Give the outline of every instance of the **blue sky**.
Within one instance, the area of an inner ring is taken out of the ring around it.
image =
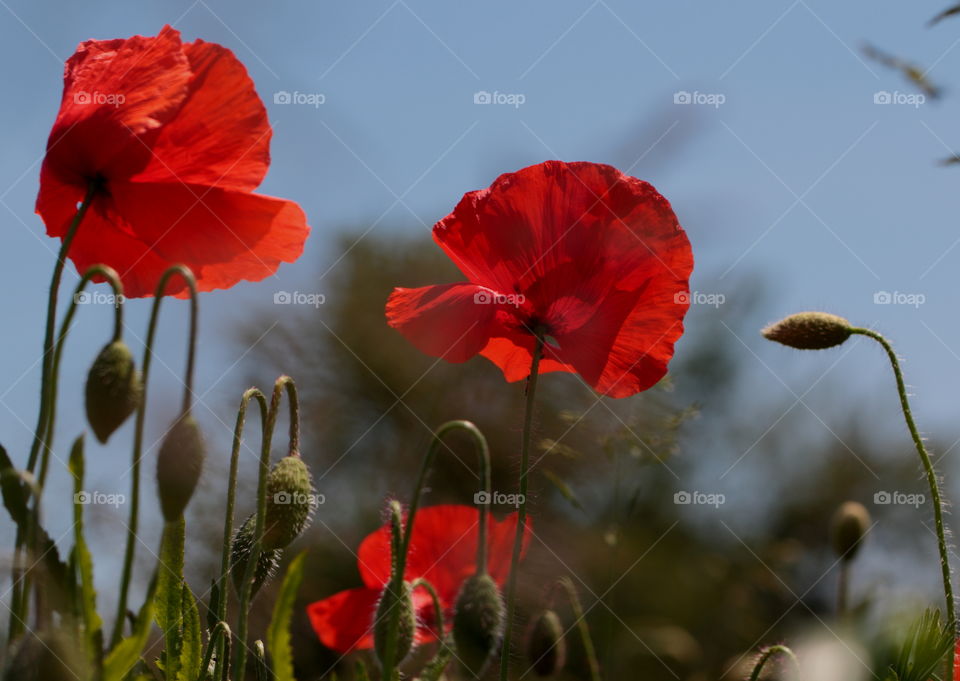
[[[943,3],[832,3],[824,0],[638,3],[625,0],[458,3],[410,0],[340,3],[221,0],[77,3],[0,0],[0,125],[5,149],[0,159],[0,210],[5,232],[0,279],[5,351],[0,354],[0,439],[17,462],[24,460],[36,409],[44,300],[56,247],[33,212],[39,164],[60,97],[62,62],[83,39],[155,34],[164,23],[173,23],[188,41],[199,37],[226,45],[247,65],[275,126],[271,171],[260,191],[300,201],[314,230],[299,263],[282,267],[274,279],[201,296],[200,418],[213,442],[224,448],[247,364],[230,331],[254,308],[281,319],[295,309],[271,304],[278,290],[334,295],[323,279],[341,256],[333,237],[346,227],[367,238],[428,230],[467,191],[486,186],[497,174],[551,158],[608,162],[653,183],[672,203],[694,246],[698,266],[691,286],[699,292],[731,294],[739,277],[760,271],[770,287],[766,322],[800,309],[823,308],[884,331],[904,356],[921,426],[951,443],[956,437],[956,387],[960,382],[960,316],[957,312],[960,254],[960,170],[935,164],[959,145],[960,21],[924,28]],[[854,401],[892,387],[880,351],[798,357],[761,341],[754,328],[728,328],[720,311],[693,308],[688,324],[712,324],[716,333],[736,333],[748,358],[753,397],[810,393],[810,404],[837,382],[814,383],[828,370]],[[164,306],[147,441],[156,438],[174,412],[184,356],[185,304],[169,300]],[[66,353],[61,396],[80,396],[87,365],[109,335],[110,309],[83,309]],[[940,102],[906,103],[915,92],[899,75],[861,57],[865,42],[931,67],[929,76],[947,91]],[[130,483],[115,479],[129,457],[124,436],[116,446],[91,448],[91,487],[124,492]],[[81,410],[63,403],[57,435],[61,450],[84,426]],[[127,306],[128,326],[142,338],[149,302],[135,301]],[[488,92],[504,103],[476,104],[477,92]],[[677,93],[720,105],[675,102]],[[895,104],[875,103],[877,92],[889,92]],[[879,292],[889,292],[892,304],[875,304]],[[52,531],[67,524],[51,518]],[[127,339],[140,355],[136,335]]]

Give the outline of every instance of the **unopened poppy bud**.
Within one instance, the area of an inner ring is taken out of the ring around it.
[[[761,332],[765,338],[798,349],[825,349],[839,345],[849,338],[853,328],[848,320],[833,314],[818,312],[801,312],[787,317],[780,321],[766,327]]]
[[[398,620],[398,628],[395,643],[394,659],[395,663],[404,659],[412,650],[416,628],[416,617],[413,605],[411,585],[404,581],[398,594],[391,580],[382,591],[375,613],[375,618],[373,626],[374,638],[374,648],[379,662],[384,665],[390,625],[395,608],[399,615]]]
[[[481,676],[498,645],[502,636],[505,617],[504,606],[500,591],[495,581],[487,574],[475,574],[464,582],[457,597],[454,610],[453,633],[458,658],[467,671],[477,677]]]
[[[136,369],[131,351],[123,341],[117,340],[105,345],[94,362],[88,374],[85,391],[85,398],[87,418],[97,438],[101,443],[105,443],[109,437],[138,407],[142,399],[143,390],[140,374]]]
[[[853,501],[846,501],[838,508],[833,517],[831,524],[831,538],[833,549],[837,555],[846,560],[852,560],[859,549],[861,541],[865,535],[870,525],[870,516],[868,510],[860,503]]]
[[[183,513],[196,487],[202,472],[205,455],[205,447],[202,434],[195,419],[188,413],[180,417],[168,432],[161,446],[157,463],[157,481],[160,504],[165,519],[169,522],[177,520]]]
[[[308,525],[316,506],[316,497],[311,476],[308,468],[297,452],[284,457],[275,464],[266,479],[266,521],[263,547],[268,550],[284,548],[297,538]]]
[[[234,586],[238,593],[242,592],[242,587],[254,542],[255,526],[255,515],[250,515],[235,533],[231,545],[231,560],[230,564],[231,576]],[[252,578],[251,599],[263,585],[272,578],[278,568],[282,550],[261,550]]]
[[[566,645],[564,637],[564,631],[559,616],[552,610],[544,610],[533,619],[528,627],[525,650],[528,666],[539,676],[551,676],[563,668],[566,658]]]

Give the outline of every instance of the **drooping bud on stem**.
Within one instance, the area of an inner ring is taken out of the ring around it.
[[[390,579],[382,591],[375,611],[373,627],[374,637],[374,649],[378,660],[384,669],[393,669],[394,665],[405,658],[413,648],[417,623],[412,597],[412,588],[409,582],[403,579],[404,565],[401,555],[403,543],[403,513],[400,503],[394,500],[389,503],[391,538],[391,572]]]
[[[870,516],[868,510],[860,503],[853,501],[846,501],[839,507],[832,518],[831,527],[831,541],[834,552],[845,561],[851,561],[859,550],[862,540],[870,525]]]
[[[85,392],[85,399],[87,418],[98,440],[102,443],[106,443],[110,435],[134,412],[141,402],[143,390],[140,374],[136,369],[133,356],[127,345],[121,340],[115,340],[104,347],[95,360],[88,374]]]
[[[205,455],[205,446],[202,434],[196,421],[188,411],[179,417],[165,437],[159,452],[156,471],[159,498],[164,517],[167,522],[175,521],[182,515],[196,487],[202,472]]]
[[[852,325],[845,319],[836,315],[820,312],[801,312],[789,316],[764,328],[761,332],[765,338],[798,349],[825,349],[839,345],[849,338],[853,330]]]
[[[474,575],[464,581],[455,603],[453,626],[453,634],[458,658],[469,673],[476,677],[481,677],[499,644],[503,633],[505,618],[505,609],[501,593],[495,581],[486,573]]]
[[[566,643],[564,637],[564,631],[559,617],[555,611],[547,609],[541,612],[531,620],[527,633],[525,651],[528,666],[539,676],[550,676],[555,674],[564,667],[566,659]]]
[[[279,460],[272,468],[266,480],[266,520],[263,541],[263,549],[267,551],[284,548],[300,535],[308,525],[317,505],[317,498],[309,470],[297,451]]]

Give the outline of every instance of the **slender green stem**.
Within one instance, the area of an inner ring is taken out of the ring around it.
[[[886,338],[879,333],[867,328],[852,328],[851,332],[869,337],[879,342],[888,355],[895,377],[903,414],[908,428],[925,471],[932,499],[945,599],[948,627],[955,632],[957,625],[950,567],[948,546],[945,535],[941,494],[937,474],[913,418],[899,361],[892,346]],[[947,681],[951,681],[953,673],[953,665],[948,665]]]
[[[224,639],[229,640],[231,634],[229,626],[225,621],[221,620],[216,623],[209,635],[208,642],[199,672],[198,679],[205,679],[215,650],[220,656]],[[218,656],[217,665],[222,665],[222,661]]]
[[[838,618],[843,619],[847,613],[847,606],[849,582],[849,567],[850,561],[845,558],[841,558],[838,581],[837,600],[837,612]]]
[[[66,260],[69,254],[69,250],[81,223],[95,195],[97,188],[96,183],[90,183],[84,197],[62,240],[52,275],[48,294],[47,313],[41,368],[40,403],[37,422],[26,469],[31,473],[35,471],[38,455],[45,441],[48,421],[49,397],[49,387],[53,366],[54,333],[56,326],[56,310],[61,279]],[[22,633],[25,620],[29,589],[22,578],[20,570],[24,539],[23,532],[19,527],[16,534],[12,576],[13,583],[8,631],[8,642],[11,642]]]
[[[411,585],[411,591],[415,591],[418,588],[424,588],[428,593],[431,598],[434,608],[435,626],[438,639],[442,640],[445,635],[445,625],[443,613],[443,608],[438,595],[432,584],[426,579],[421,577],[413,581]]]
[[[299,408],[295,384],[289,376],[280,376],[275,383],[263,428],[258,476],[257,507],[255,519],[254,538],[240,592],[237,634],[238,642],[234,657],[233,668],[235,681],[243,681],[245,675],[249,609],[251,598],[253,578],[261,551],[266,518],[266,481],[269,471],[271,444],[283,392],[286,390],[290,404],[291,424],[291,448],[295,436],[299,439]]]
[[[581,639],[582,644],[588,663],[591,681],[600,681],[601,677],[599,663],[589,627],[575,586],[569,577],[565,576],[556,581],[555,585],[563,589],[570,604]]]
[[[521,457],[519,483],[520,501],[508,583],[506,624],[501,652],[500,669],[500,681],[506,681],[508,677],[511,645],[516,609],[516,596],[519,565],[526,525],[526,501],[528,486],[529,456],[536,388],[539,371],[539,366],[543,348],[543,337],[538,333],[532,358],[530,375],[528,381],[521,447]]]
[[[799,673],[800,669],[799,662],[792,650],[786,646],[782,645],[774,645],[763,649],[760,654],[749,678],[749,681],[759,681],[761,672],[766,664],[775,654],[779,653],[784,655],[790,659]]]
[[[390,587],[399,593],[403,582],[407,557],[422,493],[428,474],[445,435],[452,430],[463,429],[473,438],[477,451],[483,489],[489,499],[491,483],[489,448],[486,440],[481,431],[471,421],[455,420],[442,424],[434,433],[428,450],[421,463],[411,503],[407,515],[407,520],[397,557],[397,562]],[[400,612],[395,608],[391,611],[383,664],[383,679],[392,679],[396,665],[395,654]],[[477,560],[478,564],[478,574],[486,573],[487,533],[489,506],[481,509],[479,520]]]
[[[197,330],[197,291],[195,277],[188,267],[180,264],[165,270],[158,283],[150,316],[141,372],[143,395],[137,411],[131,469],[131,499],[129,516],[127,524],[127,536],[117,609],[111,640],[111,649],[122,639],[136,546],[139,509],[140,473],[151,361],[159,316],[159,310],[167,284],[174,275],[179,275],[187,285],[191,299],[187,365],[186,370],[183,413],[188,412],[191,403]]]

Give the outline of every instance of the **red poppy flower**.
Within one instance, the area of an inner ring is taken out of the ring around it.
[[[178,32],[166,26],[158,36],[83,42],[66,63],[61,106],[49,138],[41,173],[37,208],[50,236],[64,236],[89,186],[96,186],[95,196],[68,253],[80,272],[96,263],[107,263],[120,273],[128,297],[151,295],[162,272],[172,264],[185,263],[195,272],[200,290],[230,287],[241,280],[259,280],[276,271],[281,262],[292,262],[301,254],[309,229],[303,212],[296,203],[252,193],[267,173],[271,131],[264,108],[245,69],[228,48],[201,41],[182,43]],[[171,282],[171,292],[181,285],[178,279]]]
[[[476,508],[456,505],[440,505],[421,509],[417,513],[406,566],[405,579],[425,578],[433,585],[445,610],[445,620],[449,625],[453,605],[462,582],[476,572],[479,512]],[[390,527],[385,525],[361,542],[357,556],[363,587],[347,590],[309,605],[307,611],[314,630],[324,645],[342,654],[358,649],[369,649],[373,647],[372,629],[377,600],[390,578]],[[517,518],[515,513],[498,522],[491,517],[488,528],[488,572],[501,587],[508,576]],[[414,592],[414,604],[418,617],[417,643],[436,639],[432,599],[422,588]],[[530,524],[528,517],[525,542],[529,542]]]
[[[562,371],[579,373],[597,392],[622,398],[651,387],[664,376],[689,303],[688,281],[694,263],[689,243],[667,200],[648,184],[606,165],[549,161],[498,177],[488,189],[467,193],[451,214],[434,225],[433,238],[470,281],[463,283],[394,290],[386,305],[388,321],[424,353],[459,363],[480,354],[497,364],[509,382],[528,377],[537,332],[547,338],[539,372]]]

